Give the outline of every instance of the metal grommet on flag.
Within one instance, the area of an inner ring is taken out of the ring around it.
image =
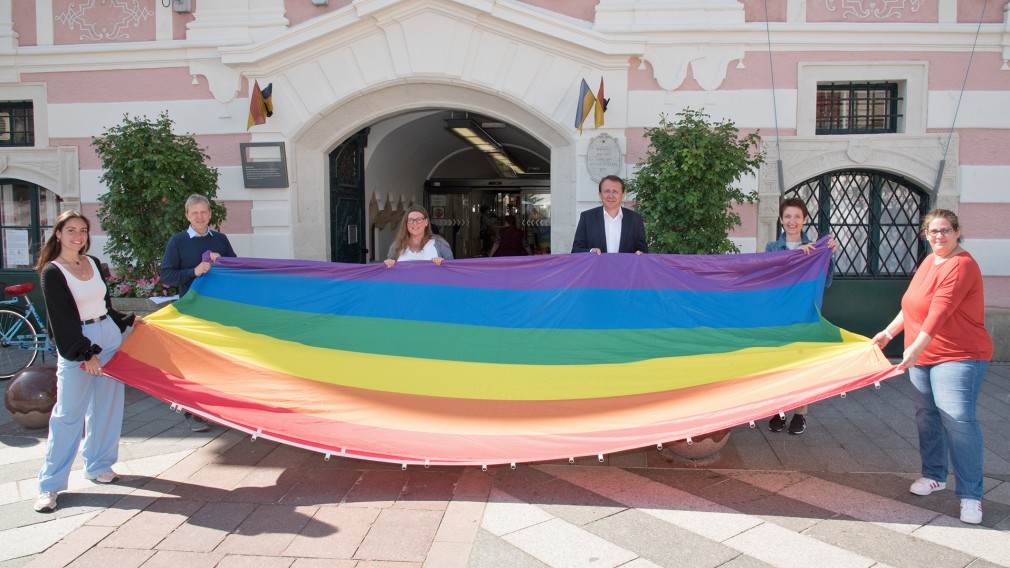
[[[430,466],[430,461],[429,459],[425,459],[424,466],[425,469],[428,469]],[[404,468],[405,470],[405,467]]]
[[[170,409],[175,412],[178,413],[182,412],[182,410],[180,406],[176,403],[170,403]]]
[[[686,440],[687,445],[692,445],[693,443],[693,441],[692,437],[687,437]]]
[[[656,447],[657,451],[661,451],[663,448],[663,444],[661,443],[657,443]]]
[[[879,390],[881,387],[881,385],[879,381],[875,382],[874,381],[874,386],[875,390]]]
[[[331,455],[328,451],[324,456],[324,461],[330,461]]]
[[[482,464],[481,467],[482,472],[487,472],[487,466],[486,464]]]
[[[401,469],[402,471],[406,471],[407,469],[407,465],[406,463],[402,463],[401,465]]]
[[[749,421],[749,427],[753,429],[754,428],[756,427],[755,421],[751,420],[753,421]]]
[[[568,462],[570,465],[575,463],[575,458],[573,457],[569,457]]]
[[[844,399],[845,397],[846,399],[847,394],[846,392],[842,392],[841,394],[840,392],[840,398]]]
[[[254,442],[258,439],[259,435],[262,433],[262,429],[257,429],[257,431],[251,435],[251,441]]]
[[[781,419],[785,420],[786,416],[784,412],[780,411],[778,414],[778,415]],[[844,397],[844,393],[843,395],[843,399]]]
[[[598,453],[598,461],[601,463],[605,462],[604,461],[604,456],[601,452],[599,455]]]
[[[511,462],[510,467],[511,470],[515,470],[516,468],[517,467],[515,462]]]

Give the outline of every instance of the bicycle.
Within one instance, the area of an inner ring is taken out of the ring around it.
[[[56,355],[56,345],[50,340],[46,327],[27,294],[35,288],[33,283],[3,287],[6,296],[13,296],[9,299],[0,300],[0,306],[11,306],[0,308],[0,379],[9,379],[36,361],[39,351]],[[41,331],[37,332],[29,317],[33,318]],[[23,296],[25,303],[23,307],[20,300]]]

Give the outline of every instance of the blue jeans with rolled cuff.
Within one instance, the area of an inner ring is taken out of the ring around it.
[[[956,482],[956,493],[959,498],[983,499],[983,444],[981,430],[976,419],[976,406],[989,362],[980,360],[963,360],[927,366],[918,365],[908,370],[910,380],[915,389],[916,416],[923,477],[938,481],[946,481],[948,473],[948,458],[953,465]]]

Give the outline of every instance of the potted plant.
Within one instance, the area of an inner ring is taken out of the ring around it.
[[[219,172],[206,164],[208,157],[191,134],[181,135],[173,132],[173,122],[165,111],[155,120],[126,114],[121,124],[110,127],[99,137],[93,138],[92,145],[102,162],[103,172],[101,178],[108,190],[98,198],[100,205],[98,216],[101,227],[109,237],[104,248],[111,260],[112,269],[107,278],[114,298],[144,298],[172,295],[176,290],[160,284],[159,276],[161,260],[169,238],[185,226],[184,209],[185,200],[194,193],[201,194],[210,199],[216,228],[226,217],[226,209],[215,202]],[[150,302],[144,300],[145,311],[153,308]]]
[[[688,108],[677,114],[678,120],[672,122],[663,114],[658,127],[646,129],[645,136],[651,140],[649,153],[627,185],[630,192],[634,192],[637,211],[642,215],[646,224],[650,252],[682,254],[716,254],[740,251],[728,237],[729,232],[742,221],[733,208],[734,203],[751,203],[757,200],[756,192],[746,192],[734,186],[744,174],[755,172],[764,159],[759,150],[760,136],[755,132],[742,137],[733,122],[727,121],[713,123],[705,112]],[[692,460],[707,459],[718,453],[729,440],[730,430],[726,429],[664,445],[675,455]]]

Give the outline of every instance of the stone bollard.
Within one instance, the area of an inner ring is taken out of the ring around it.
[[[34,365],[22,371],[10,380],[5,391],[5,405],[15,421],[26,428],[42,428],[47,427],[51,412],[56,402],[57,396],[56,365]]]

